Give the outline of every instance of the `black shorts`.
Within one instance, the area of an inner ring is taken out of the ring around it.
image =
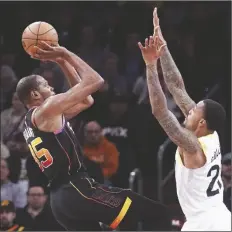
[[[51,190],[50,201],[51,199],[51,207],[54,215],[57,220],[66,230],[79,231],[101,230],[99,223],[100,222],[109,226],[113,229],[115,229],[119,226],[121,230],[135,230],[139,221],[143,222],[143,229],[148,230],[170,230],[170,221],[168,213],[165,206],[137,194],[128,189],[123,189],[112,187],[108,187],[98,183],[86,175],[79,175],[77,177],[73,178],[68,183],[64,184],[58,188]]]

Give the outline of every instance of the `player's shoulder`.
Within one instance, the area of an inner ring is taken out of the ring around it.
[[[203,148],[203,150],[212,148],[216,146],[220,146],[219,137],[216,131],[214,131],[214,132],[208,135],[198,138],[199,142],[200,142]]]

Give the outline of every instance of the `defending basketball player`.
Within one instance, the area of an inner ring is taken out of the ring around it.
[[[71,118],[87,108],[93,103],[93,99],[90,95],[99,89],[103,83],[102,77],[77,56],[63,47],[58,46],[52,47],[45,43],[41,43],[40,48],[36,47],[38,53],[33,58],[44,60],[49,60],[58,63],[66,75],[71,87],[67,92],[55,95],[52,88],[43,77],[35,75],[22,78],[17,85],[17,94],[28,110],[25,120],[24,136],[34,158],[41,170],[47,177],[50,183],[51,191],[51,205],[54,215],[57,220],[65,229],[73,231],[101,231],[99,222],[109,225],[112,229],[116,229],[119,225],[120,229],[131,230],[135,230],[138,221],[144,222],[144,229],[153,230],[170,230],[170,221],[166,207],[159,203],[146,198],[135,193],[128,189],[123,189],[101,185],[88,176],[83,163],[83,155],[78,141],[67,119]]]
[[[219,138],[218,134],[222,128],[226,117],[224,108],[218,103],[209,99],[201,101],[197,104],[190,98],[185,89],[184,83],[180,73],[173,60],[166,43],[162,35],[156,8],[153,13],[154,35],[145,40],[145,47],[139,43],[143,58],[146,64],[146,71],[149,94],[152,112],[164,130],[172,141],[177,145],[175,170],[177,193],[181,207],[186,217],[186,221],[182,229],[184,231],[192,231],[196,230],[207,231],[213,230],[226,231],[231,231],[231,213],[228,211],[223,202],[223,187],[221,177],[221,155]],[[168,110],[167,103],[158,78],[157,63],[157,59],[160,59],[165,82],[170,92],[185,116],[184,127],[182,127],[172,112]]]

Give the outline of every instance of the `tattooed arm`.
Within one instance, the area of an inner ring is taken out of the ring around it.
[[[161,64],[164,78],[166,84],[176,103],[184,114],[186,116],[192,108],[196,105],[194,101],[190,98],[186,91],[184,83],[181,75],[168,49],[166,45],[166,42],[163,37],[159,24],[159,19],[157,13],[157,9],[155,8],[153,12],[154,37],[157,37],[157,43],[158,47],[162,46],[162,53],[160,57]]]
[[[167,47],[167,45],[163,50],[162,56],[160,58],[163,73],[164,79],[166,84],[176,103],[179,107],[185,116],[187,116],[187,115],[192,108],[197,104],[191,99],[186,91],[184,83],[181,75],[169,51]]]
[[[153,114],[169,137],[174,143],[185,151],[189,154],[196,154],[197,152],[201,152],[201,147],[196,136],[194,134],[182,127],[172,112],[168,110],[167,105],[166,99],[159,82],[157,68],[157,61],[152,64],[147,64],[146,69],[147,81],[149,93],[149,96]]]

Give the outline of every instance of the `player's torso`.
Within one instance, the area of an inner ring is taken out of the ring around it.
[[[23,135],[30,149],[32,155],[35,161],[50,181],[59,178],[77,171],[81,168],[82,164],[82,156],[80,147],[75,137],[75,135],[69,123],[64,118],[62,130],[55,132],[43,132],[39,130],[32,124],[31,120],[31,116],[33,109],[27,113],[25,120]]]
[[[201,143],[207,160],[206,164],[202,167],[197,169],[189,169],[184,166],[180,157],[178,150],[177,149],[176,156],[175,173],[176,181],[177,193],[180,204],[184,213],[187,218],[195,216],[210,210],[216,207],[220,207],[224,209],[223,198],[223,186],[221,178],[221,155],[219,139],[216,131],[214,134],[200,138],[199,140]]]

